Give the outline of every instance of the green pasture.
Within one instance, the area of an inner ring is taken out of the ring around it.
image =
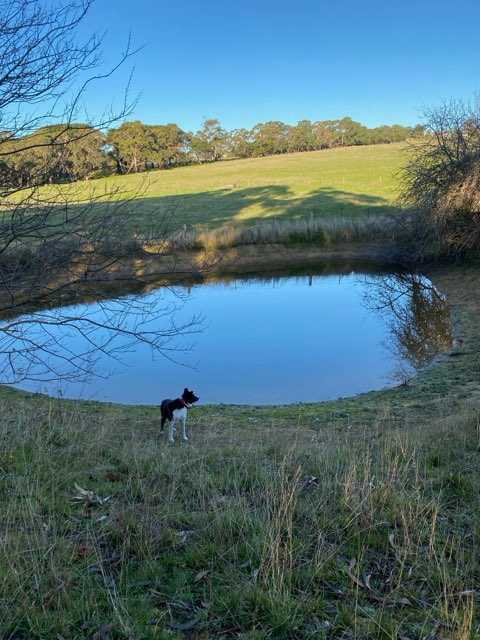
[[[116,176],[59,187],[48,187],[74,199],[86,201],[93,197],[100,208],[122,205],[119,210],[131,217],[131,231],[144,232],[167,224],[169,228],[191,227],[212,229],[227,224],[241,225],[252,224],[267,218],[286,219],[341,216],[354,217],[364,214],[383,214],[394,209],[399,187],[399,174],[408,149],[403,143],[333,149],[260,158],[227,161],[121,176]]]

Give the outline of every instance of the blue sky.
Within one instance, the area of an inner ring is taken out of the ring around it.
[[[279,0],[205,0],[201,2],[190,0],[98,0],[82,28],[83,34],[105,30],[105,65],[117,58],[130,30],[136,43],[144,47],[120,73],[89,96],[89,111],[98,113],[110,98],[121,93],[131,67],[135,66],[133,88],[141,97],[132,117],[151,123],[175,122],[189,131],[198,128],[204,117],[217,117],[226,128],[249,127],[260,121],[277,120],[292,123],[304,118],[315,120],[349,115],[370,126],[395,123],[412,124],[420,120],[423,109],[450,98],[470,100],[480,89],[480,0],[335,0],[298,0],[294,2]]]

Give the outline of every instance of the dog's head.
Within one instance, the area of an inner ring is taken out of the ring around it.
[[[182,395],[182,398],[185,403],[187,407],[190,406],[199,400],[199,397],[196,396],[194,392],[185,388]]]

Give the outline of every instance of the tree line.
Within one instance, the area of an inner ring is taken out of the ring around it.
[[[303,120],[292,126],[279,121],[260,123],[249,129],[225,130],[217,119],[206,119],[199,131],[192,133],[184,131],[176,124],[148,125],[139,121],[129,121],[105,132],[83,123],[44,126],[30,134],[17,137],[6,131],[1,134],[3,152],[0,161],[0,180],[3,187],[21,188],[27,185],[72,181],[115,174],[128,174],[154,169],[165,169],[189,164],[213,162],[224,159],[257,157],[294,152],[311,151],[346,146],[401,142],[411,137],[423,135],[423,126],[409,127],[394,125],[369,128],[349,117],[336,120],[313,121]]]

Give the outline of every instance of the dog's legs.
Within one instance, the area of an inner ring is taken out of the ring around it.
[[[184,416],[182,421],[183,433],[183,439],[184,441],[188,441],[188,439],[186,429],[186,416]]]

